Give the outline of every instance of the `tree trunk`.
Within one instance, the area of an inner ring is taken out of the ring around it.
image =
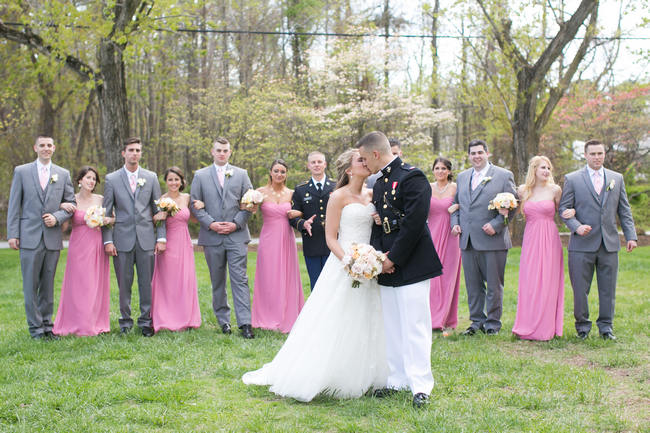
[[[438,16],[439,12],[439,0],[435,0],[434,5],[431,30],[432,36],[431,42],[432,62],[432,72],[431,89],[432,99],[431,104],[433,108],[440,108],[440,102],[439,69],[439,59],[437,47]],[[434,154],[438,154],[440,150],[440,135],[439,126],[434,126],[432,133],[432,149]]]
[[[122,143],[129,135],[128,101],[126,92],[125,71],[122,55],[122,48],[116,43],[110,39],[102,38],[98,46],[97,57],[100,70],[98,78],[102,81],[97,86],[97,93],[100,110],[100,132],[105,155],[104,156],[107,171],[111,172],[123,165],[123,159],[121,155]]]

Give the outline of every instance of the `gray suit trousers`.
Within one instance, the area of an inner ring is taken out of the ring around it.
[[[220,325],[230,323],[230,308],[227,301],[226,284],[226,265],[229,272],[231,288],[237,323],[238,327],[251,324],[250,291],[248,284],[247,267],[247,244],[240,242],[235,242],[225,237],[221,246],[204,246],[204,253],[211,277],[214,313]]]
[[[599,298],[599,316],[596,322],[600,333],[611,332],[615,307],[615,294],[618,265],[618,251],[608,252],[602,243],[597,252],[568,251],[568,268],[574,295],[574,307],[575,327],[578,332],[590,332],[592,324],[589,318],[588,296],[593,278],[594,268],[596,272]]]
[[[152,327],[151,310],[151,299],[152,293],[151,284],[153,273],[155,260],[153,251],[147,251],[142,249],[136,240],[134,249],[128,252],[122,251],[118,251],[118,255],[113,258],[113,262],[119,290],[120,315],[119,324],[121,328],[130,328],[134,325],[131,316],[131,308],[132,286],[134,278],[134,264],[137,269],[139,297],[140,313],[137,323],[139,328],[148,327]]]
[[[468,247],[461,251],[465,282],[468,298],[471,327],[475,329],[493,329],[497,331],[501,330],[501,322],[504,282],[504,275],[507,256],[507,250],[495,250],[481,251],[475,250],[468,242]]]
[[[52,317],[53,311],[53,288],[55,272],[60,254],[60,250],[48,250],[42,242],[34,249],[20,248],[20,256],[26,316],[29,332],[32,337],[51,331],[53,327]]]

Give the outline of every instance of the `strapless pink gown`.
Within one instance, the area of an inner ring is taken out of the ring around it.
[[[452,197],[439,199],[432,196],[428,218],[428,225],[434,245],[443,266],[443,274],[430,280],[430,303],[432,323],[432,329],[456,328],[458,320],[458,302],[461,266],[461,252],[459,246],[459,238],[451,234],[449,207],[452,203]]]
[[[563,251],[557,227],[554,221],[555,210],[555,204],[553,200],[544,200],[536,202],[525,202],[523,210],[526,220],[520,259],[518,301],[516,317],[512,332],[523,339],[536,340],[549,340],[556,336],[563,336],[564,282]]]
[[[286,214],[291,208],[291,204],[287,202],[278,204],[264,201],[260,207],[263,218],[263,224],[259,239],[255,277],[252,310],[252,327],[275,330],[286,333],[290,331],[304,304],[304,298],[300,276],[295,237],[293,230],[289,224]]]
[[[110,332],[110,320],[109,257],[105,254],[100,228],[94,229],[87,226],[84,220],[85,211],[76,210],[72,217],[72,231],[70,237],[66,266],[61,291],[61,298],[53,329],[53,333],[60,335],[74,334],[80,336],[89,336]]]
[[[187,225],[190,215],[189,208],[184,208],[166,219],[166,234],[167,244],[164,253],[156,256],[154,272],[152,280],[152,303],[151,312],[153,325],[155,332],[164,329],[175,331],[201,327],[201,317],[198,299],[193,247]]]

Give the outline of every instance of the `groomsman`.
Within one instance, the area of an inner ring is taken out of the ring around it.
[[[302,233],[302,247],[312,292],[330,252],[325,240],[325,233],[324,229],[328,199],[335,186],[335,182],[327,178],[325,171],[327,164],[324,154],[318,151],[313,151],[308,156],[307,167],[312,175],[310,180],[296,186],[292,198],[292,209],[302,212],[302,217],[290,218],[290,224]]]
[[[457,179],[457,191],[453,201],[460,206],[451,216],[452,235],[460,235],[460,245],[467,292],[471,324],[461,335],[472,336],[479,331],[495,336],[501,330],[501,322],[505,268],[508,249],[512,246],[508,228],[502,215],[496,210],[488,210],[489,203],[498,193],[507,192],[516,194],[513,173],[489,163],[488,159],[490,155],[485,140],[472,140],[468,146],[468,155],[472,168],[461,172]],[[511,210],[510,217],[515,212]]]
[[[71,214],[60,208],[61,203],[71,203],[76,206],[74,191],[69,172],[51,162],[55,147],[53,139],[48,136],[38,136],[33,148],[38,157],[36,161],[15,167],[10,192],[7,217],[7,234],[9,246],[13,249],[20,250],[20,256],[26,317],[30,335],[33,339],[58,338],[52,333],[53,293],[53,282],[62,244],[61,224],[70,218]]]
[[[252,186],[246,170],[227,163],[232,153],[229,141],[224,138],[217,138],[211,149],[214,163],[196,172],[191,187],[191,201],[201,200],[206,206],[198,211],[192,205],[191,210],[200,224],[198,244],[203,246],[205,258],[209,269],[212,284],[213,310],[224,334],[231,334],[230,315],[230,308],[227,301],[226,284],[226,266],[228,267],[237,323],[243,338],[250,339],[254,338],[251,326],[250,293],[247,274],[247,248],[250,238],[247,222],[251,214],[249,211],[240,209],[240,203],[243,196]]]
[[[422,171],[402,162],[400,158],[392,154],[388,140],[382,132],[373,132],[364,136],[356,145],[366,167],[373,173],[382,173],[373,189],[373,202],[382,224],[373,224],[371,243],[374,248],[387,254],[378,282],[380,286],[386,338],[387,359],[389,370],[386,387],[375,391],[374,396],[383,397],[401,389],[409,389],[413,395],[413,406],[417,408],[426,405],[434,383],[430,361],[432,338],[431,318],[429,304],[430,279],[442,274],[442,266],[432,242],[427,224],[431,190],[428,180]]]
[[[574,307],[575,327],[579,338],[586,339],[591,329],[591,323],[589,319],[588,296],[595,268],[597,277],[599,301],[599,316],[596,323],[602,338],[614,340],[613,327],[616,285],[620,244],[616,220],[617,215],[627,242],[626,249],[630,253],[637,245],[637,238],[633,219],[625,188],[623,176],[617,172],[604,168],[605,148],[604,144],[597,140],[589,140],[584,144],[584,149],[587,166],[566,175],[559,209],[560,213],[567,209],[575,209],[574,217],[563,220],[571,232],[568,250],[568,259],[569,273],[574,294]]]
[[[154,202],[159,199],[161,194],[160,185],[156,173],[138,166],[142,155],[142,144],[140,138],[132,137],[125,141],[121,153],[125,163],[123,167],[107,175],[105,181],[103,205],[108,216],[115,212],[115,227],[107,226],[102,228],[103,241],[106,254],[113,257],[113,263],[119,290],[120,317],[119,322],[121,334],[127,334],[132,329],[131,306],[132,288],[134,277],[134,264],[137,269],[140,313],[137,323],[144,337],[150,337],[154,334],[151,316],[151,283],[154,266],[154,254],[162,253],[166,247],[166,234],[165,223],[154,228],[154,216],[159,210]]]

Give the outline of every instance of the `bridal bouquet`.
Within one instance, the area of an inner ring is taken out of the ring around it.
[[[508,222],[508,216],[507,211],[517,208],[517,200],[512,193],[504,192],[496,195],[494,199],[489,202],[488,209],[491,210],[497,209],[503,216],[502,210],[506,211],[504,217],[504,222],[507,226]]]
[[[257,205],[262,204],[264,197],[262,193],[258,191],[253,189],[248,189],[244,195],[241,200],[241,204],[245,205],[246,209],[250,209]]]
[[[87,226],[91,228],[98,228],[103,226],[108,225],[105,208],[97,205],[93,205],[86,210],[84,217]]]
[[[178,205],[172,198],[168,197],[164,197],[154,201],[154,202],[158,207],[161,211],[167,212],[170,216],[174,216],[180,209]]]
[[[353,243],[348,251],[344,256],[342,260],[344,268],[353,279],[352,288],[359,288],[361,280],[370,280],[380,274],[382,269],[382,262],[386,259],[386,255],[377,251],[371,246],[367,244],[361,244]]]

